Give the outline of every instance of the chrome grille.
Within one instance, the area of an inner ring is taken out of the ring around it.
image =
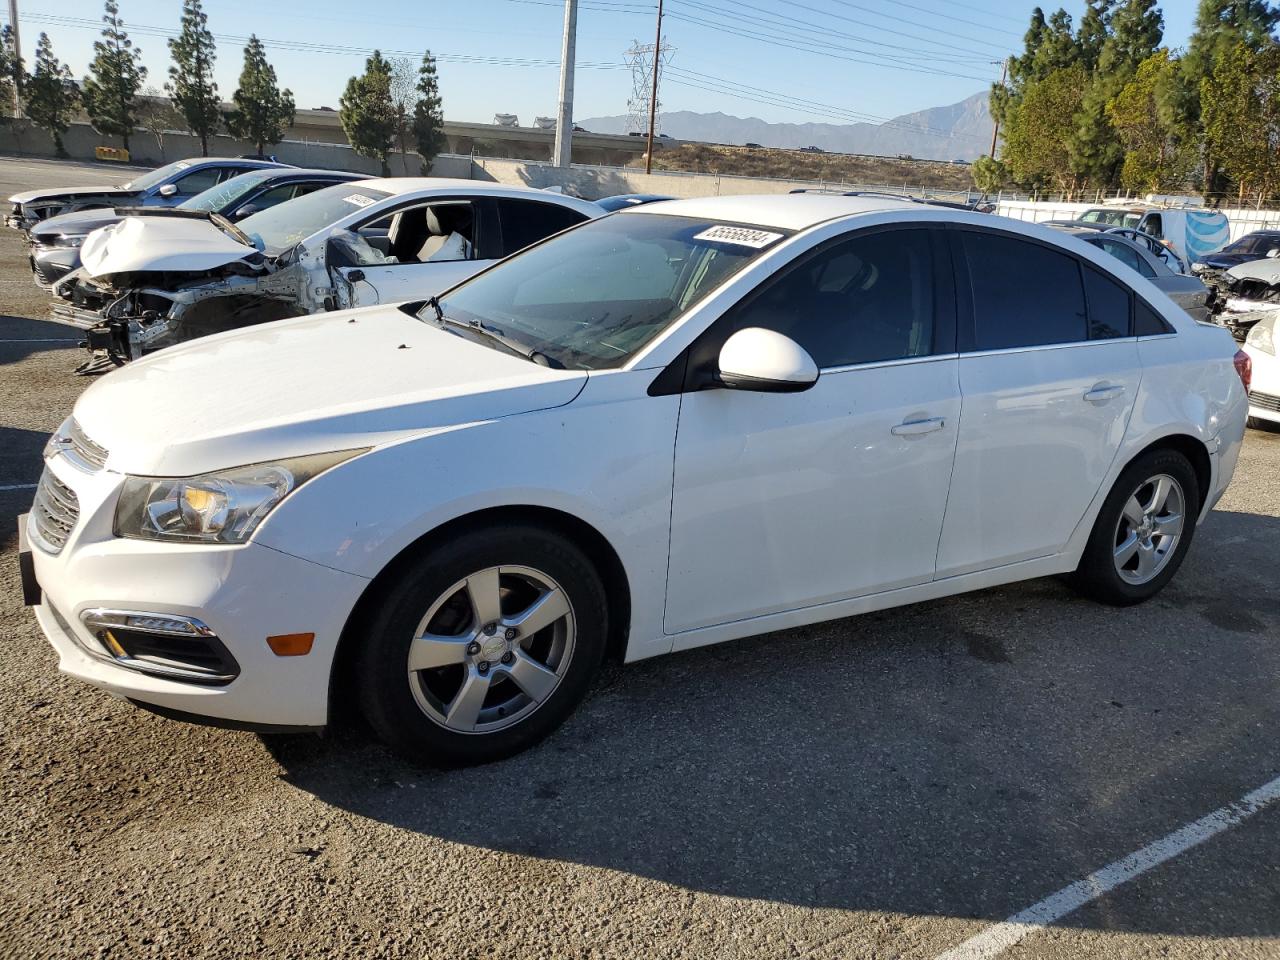
[[[46,468],[38,485],[31,512],[38,537],[49,553],[56,554],[62,550],[78,519],[79,513],[78,499],[73,491],[59,480]]]
[[[1250,393],[1249,398],[1252,405],[1265,409],[1280,412],[1280,397],[1255,391]]]
[[[73,418],[69,422],[67,430],[67,437],[69,441],[70,454],[95,470],[103,468],[108,455],[108,451],[90,439],[83,431],[77,421]]]

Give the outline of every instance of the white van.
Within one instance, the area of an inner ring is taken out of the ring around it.
[[[1203,257],[1219,250],[1229,242],[1229,222],[1225,214],[1214,210],[1179,208],[1162,208],[1145,211],[1136,229],[1159,240],[1172,249],[1189,265],[1198,261]]]

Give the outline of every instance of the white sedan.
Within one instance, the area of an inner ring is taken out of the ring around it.
[[[605,211],[594,203],[542,190],[475,181],[434,178],[369,179],[316,189],[232,223],[214,212],[179,209],[126,218],[88,234],[81,248],[82,267],[54,283],[53,318],[87,329],[86,348],[118,365],[160,348],[217,332],[309,313],[426,297],[444,291],[499,259]]]
[[[1149,599],[1172,579],[1204,517],[1231,481],[1246,424],[1245,360],[1225,330],[1195,322],[1155,288],[1099,249],[1039,226],[887,198],[797,195],[689,200],[635,208],[586,223],[534,247],[427,302],[297,318],[170,349],[109,375],[86,391],[47,448],[45,471],[27,521],[24,588],[65,672],[169,716],[264,729],[322,728],[340,699],[357,703],[375,730],[398,748],[442,764],[488,761],[536,743],[571,714],[605,655],[637,659],[1044,575],[1067,574],[1087,596],[1123,605]]]
[[[1251,387],[1249,397],[1249,414],[1251,426],[1274,429],[1280,428],[1280,360],[1277,356],[1277,347],[1280,335],[1276,328],[1280,313],[1273,313],[1253,325],[1249,330],[1243,349],[1251,361]]]

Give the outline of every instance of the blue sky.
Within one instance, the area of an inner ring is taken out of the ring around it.
[[[1000,71],[993,62],[1018,49],[1033,4],[993,0],[666,0],[665,36],[674,49],[661,96],[665,110],[715,111],[779,121],[847,122],[888,117],[957,101],[984,88]],[[555,114],[563,3],[559,0],[471,0],[467,3],[399,0],[354,5],[350,0],[307,0],[305,14],[288,13],[302,4],[253,0],[206,0],[210,28],[219,37],[217,77],[222,95],[229,99],[240,70],[243,40],[252,31],[265,41],[282,84],[293,88],[299,107],[335,106],[348,76],[360,70],[369,47],[415,55],[427,47],[438,55],[446,118],[489,122],[495,112],[515,112],[526,125],[537,115]],[[580,0],[576,118],[625,113],[632,79],[622,64],[624,51],[635,40],[652,43],[656,4],[643,0]],[[29,59],[40,31],[49,32],[56,54],[81,77],[90,59],[102,9],[100,0],[60,0],[56,7],[19,0],[24,49]],[[163,85],[169,61],[165,35],[177,31],[181,0],[120,0],[121,11],[157,86]],[[1166,44],[1181,46],[1192,28],[1195,0],[1166,0]],[[1084,0],[1074,0],[1066,8],[1078,17]]]

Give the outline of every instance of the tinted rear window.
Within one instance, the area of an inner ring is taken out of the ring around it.
[[[1086,312],[1080,269],[1074,258],[1028,240],[990,233],[963,232],[962,239],[968,265],[974,315],[975,350],[992,350],[1082,341],[1087,339]]]
[[[1085,267],[1085,285],[1088,303],[1090,339],[1105,339],[1129,336],[1131,298],[1128,290],[1116,282],[1090,267]]]

